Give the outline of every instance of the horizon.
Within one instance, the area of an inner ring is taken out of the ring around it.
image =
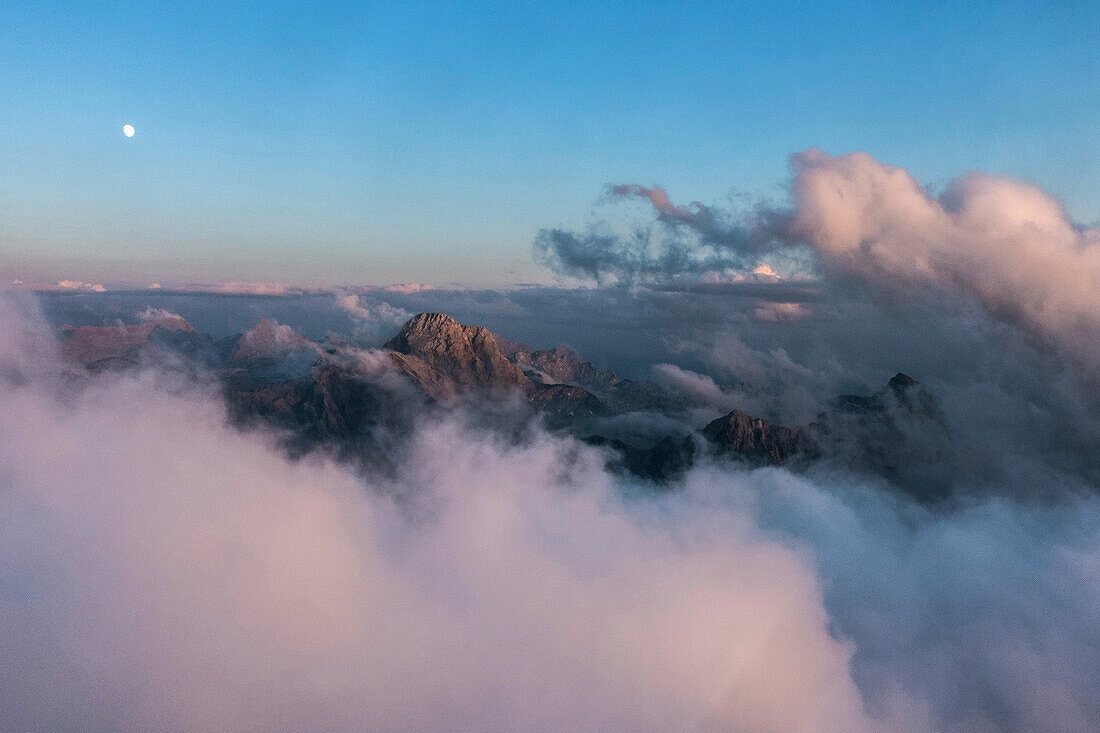
[[[728,207],[743,199],[783,201],[789,156],[818,145],[834,156],[858,150],[905,169],[933,191],[968,171],[985,171],[1035,184],[1064,202],[1072,220],[1100,221],[1100,156],[1092,82],[1100,66],[1086,30],[1100,19],[1100,8],[958,5],[925,9],[851,3],[684,4],[662,8],[615,2],[594,7],[552,3],[529,13],[501,5],[393,4],[306,6],[171,9],[149,4],[78,3],[0,7],[0,65],[9,70],[0,91],[10,112],[0,124],[5,164],[1,278],[48,283],[274,281],[309,286],[426,282],[474,287],[553,282],[554,274],[531,258],[531,245],[542,228],[579,228],[602,216],[609,185],[661,186],[674,201]]]

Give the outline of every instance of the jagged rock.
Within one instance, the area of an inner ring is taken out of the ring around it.
[[[375,468],[391,466],[392,451],[388,450],[389,442],[409,433],[418,405],[409,403],[410,395],[395,393],[338,365],[320,365],[313,374],[244,391],[226,389],[232,418],[238,423],[249,424],[259,420],[287,430],[287,444],[293,454],[302,454],[320,447],[331,449],[340,456]]]
[[[475,389],[488,390],[503,390],[523,387],[531,382],[500,350],[491,332],[483,327],[461,325],[451,317],[441,313],[422,313],[409,320],[397,335],[387,341],[384,348],[394,351],[394,363],[429,394],[436,398],[447,398],[463,390]]]
[[[615,413],[639,411],[668,411],[678,407],[667,391],[652,382],[623,379],[611,370],[600,370],[590,362],[584,361],[574,350],[561,346],[546,350],[534,350],[524,344],[509,341],[494,333],[494,339],[508,359],[518,366],[531,381],[540,384],[563,384],[579,386],[591,393],[603,404],[605,411]]]
[[[518,359],[524,363],[530,363],[529,357],[533,350],[530,346],[522,343],[509,341],[498,334],[492,333],[493,339],[505,357],[516,364]]]
[[[610,386],[622,381],[612,370],[598,370],[593,364],[585,361],[574,351],[565,347],[558,346],[550,350],[540,350],[517,355],[517,364],[526,364],[551,378],[554,383],[576,384],[581,386],[602,385]]]
[[[84,368],[90,373],[96,374],[111,373],[118,373],[130,371],[136,369],[138,366],[137,362],[124,357],[112,356],[86,364]]]
[[[531,383],[523,392],[531,404],[546,415],[551,425],[561,425],[585,418],[589,418],[608,414],[608,409],[599,399],[585,390],[576,386],[559,384],[549,385]]]
[[[717,447],[720,452],[740,458],[772,464],[781,463],[798,454],[814,457],[818,454],[817,444],[807,428],[798,427],[793,429],[784,426],[772,425],[766,420],[751,417],[737,409],[708,424],[702,431],[703,436]]]
[[[949,437],[950,429],[933,395],[914,378],[899,372],[881,389],[869,396],[846,395],[837,399],[834,411],[820,414],[817,436],[821,449],[831,461],[850,469],[886,477],[920,500],[942,499],[950,490],[955,478],[936,469],[937,465],[949,466],[953,463],[944,456],[955,448]]]

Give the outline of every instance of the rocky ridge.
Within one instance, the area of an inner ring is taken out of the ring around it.
[[[318,344],[266,318],[246,333],[215,343],[181,319],[166,319],[127,326],[66,328],[61,335],[64,354],[91,372],[128,368],[150,353],[175,354],[209,365],[221,376],[232,417],[239,423],[265,423],[286,432],[288,446],[298,454],[324,446],[373,466],[388,463],[392,441],[407,435],[416,414],[460,400],[469,408],[494,410],[505,404],[523,404],[553,430],[563,430],[607,451],[610,468],[657,481],[677,475],[691,466],[703,453],[756,465],[805,464],[829,456],[846,455],[889,472],[905,446],[904,415],[933,420],[938,413],[931,395],[915,380],[899,372],[882,389],[868,396],[842,395],[811,425],[787,427],[734,410],[693,432],[631,440],[607,436],[602,426],[607,418],[634,412],[671,414],[681,401],[658,385],[626,379],[583,360],[575,351],[561,346],[541,351],[507,340],[481,326],[464,325],[442,312],[415,315],[380,350],[366,351],[330,339]],[[364,372],[363,357],[374,365]]]

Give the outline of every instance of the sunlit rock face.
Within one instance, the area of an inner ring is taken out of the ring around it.
[[[504,389],[521,387],[530,382],[522,372],[504,356],[488,328],[462,325],[449,316],[439,313],[422,313],[409,320],[397,335],[387,341],[384,348],[394,351],[397,366],[429,393],[437,397],[450,396],[463,389]]]

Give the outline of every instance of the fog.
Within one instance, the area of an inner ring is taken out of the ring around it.
[[[27,302],[6,306],[2,357],[6,373],[0,404],[0,658],[4,729],[131,730],[399,730],[1035,730],[1085,731],[1096,727],[1100,637],[1100,504],[1078,490],[1052,503],[986,496],[947,510],[916,506],[881,481],[822,469],[805,474],[704,463],[662,494],[604,472],[602,454],[570,439],[539,432],[519,441],[474,426],[460,412],[424,420],[401,449],[398,478],[365,477],[319,457],[290,462],[269,435],[232,430],[217,395],[177,374],[73,376],[51,359],[49,330]],[[665,369],[665,375],[712,394],[717,386],[702,375]],[[1039,470],[1055,485],[1075,480]]]

